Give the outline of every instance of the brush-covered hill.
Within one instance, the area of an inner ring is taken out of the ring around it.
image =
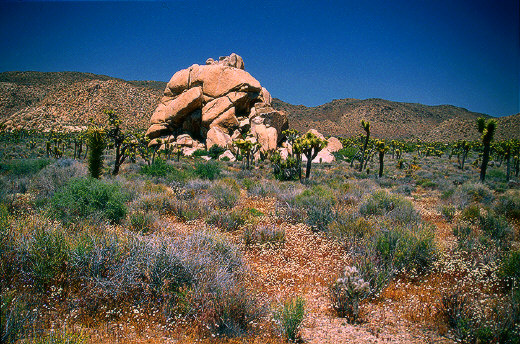
[[[20,128],[42,130],[72,130],[85,127],[92,121],[96,124],[104,124],[106,120],[105,109],[113,109],[120,117],[124,128],[145,129],[149,124],[149,119],[159,100],[166,83],[153,81],[127,81],[102,75],[74,72],[8,72],[0,74],[0,122],[8,128]]]
[[[106,120],[105,109],[109,108],[114,109],[121,119],[125,128],[142,129],[148,128],[150,118],[167,83],[158,81],[127,81],[103,75],[77,72],[0,72],[0,123],[9,129],[20,128],[43,130],[72,130],[85,127],[92,121],[97,124],[104,124]],[[485,115],[450,105],[430,106],[420,104],[395,102],[381,99],[340,99],[315,107],[290,104],[275,98],[273,102],[273,108],[288,112],[290,127],[302,131],[314,128],[326,135],[348,136],[363,132],[360,125],[361,119],[370,120],[373,137],[407,139],[418,138],[422,139],[446,141],[461,139],[477,139],[479,136],[475,128],[476,117]],[[520,138],[520,114],[498,118],[497,139],[506,138]]]
[[[479,139],[479,134],[476,129],[476,119],[481,116],[490,117],[484,114],[472,112],[466,109],[449,105],[431,106],[421,104],[396,102],[380,99],[340,99],[315,107],[309,107],[286,103],[278,99],[273,99],[273,107],[278,110],[283,110],[288,113],[290,126],[300,131],[305,131],[314,128],[326,135],[343,136],[350,136],[363,132],[360,123],[362,119],[370,120],[372,137],[385,138],[410,139],[414,138],[442,141],[449,141],[461,139]],[[499,118],[496,139],[507,138],[520,138],[520,114]]]

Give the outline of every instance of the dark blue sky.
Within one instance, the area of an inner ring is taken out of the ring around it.
[[[347,1],[191,1],[162,2],[30,2],[18,1],[0,2],[0,71],[22,70],[91,72],[131,80],[168,80],[173,73],[194,63],[203,64],[208,57],[216,58],[235,52],[244,58],[246,68],[272,95],[290,103],[314,106],[339,98],[379,98],[432,105],[449,104],[496,116],[510,115],[519,112],[519,97],[520,57],[518,0]]]

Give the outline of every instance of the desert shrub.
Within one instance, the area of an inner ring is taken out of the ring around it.
[[[285,241],[285,230],[274,225],[262,225],[255,227],[247,227],[244,231],[243,236],[243,240],[246,246],[249,246],[257,244],[263,245],[264,244],[283,244]]]
[[[174,181],[178,181],[183,182],[190,179],[192,177],[193,173],[189,166],[184,165],[179,168],[166,161],[162,159],[155,159],[153,163],[149,165],[145,165],[141,167],[140,173],[147,176],[159,178],[159,181],[164,180],[168,182]]]
[[[60,159],[54,163],[45,167],[31,180],[29,188],[31,190],[35,193],[38,198],[42,199],[46,199],[50,197],[58,190],[67,184],[72,179],[86,176],[87,172],[83,165],[73,160],[67,159]]]
[[[462,223],[453,228],[453,235],[457,238],[458,248],[465,251],[472,251],[476,250],[479,246],[481,241],[479,237],[480,237],[479,233],[470,225],[466,223]]]
[[[475,222],[479,219],[480,215],[480,211],[481,209],[479,204],[475,203],[471,203],[464,208],[461,213],[461,219],[467,221],[471,222]]]
[[[249,213],[245,210],[241,209],[233,209],[235,210],[227,211],[217,210],[210,214],[210,215],[206,221],[210,224],[215,225],[225,230],[229,231],[238,229],[240,226],[244,225],[249,217]]]
[[[202,179],[213,180],[217,179],[222,173],[222,169],[221,164],[217,161],[208,161],[206,162],[200,162],[196,163],[195,168],[195,173],[198,177]]]
[[[296,298],[288,300],[282,304],[276,312],[275,312],[273,316],[282,335],[289,341],[295,341],[298,337],[300,328],[305,316],[305,300],[301,297],[296,297]]]
[[[21,300],[20,297],[17,297],[15,291],[11,290],[3,290],[0,294],[0,337],[2,343],[14,343],[23,338],[28,331],[36,316],[31,311],[27,303]]]
[[[520,219],[520,190],[511,189],[505,192],[505,193],[498,197],[494,206],[494,209],[497,214],[504,215],[509,218],[514,219]]]
[[[88,342],[88,336],[82,332],[75,332],[64,329],[63,330],[50,332],[49,334],[41,336],[34,338],[31,344],[82,344]]]
[[[4,161],[0,162],[0,173],[3,174],[17,176],[30,176],[35,174],[47,166],[51,163],[51,159],[14,159],[12,160]]]
[[[281,159],[279,155],[274,155],[271,160],[273,165],[273,174],[276,179],[283,181],[295,180],[299,179],[301,172],[301,163],[296,159],[292,157],[287,157],[287,159]]]
[[[153,213],[149,212],[141,211],[137,211],[129,214],[128,222],[132,230],[142,233],[147,233],[153,230],[156,219]]]
[[[441,213],[446,220],[451,223],[453,220],[455,216],[456,212],[456,208],[452,205],[445,205],[441,207]]]
[[[339,239],[351,242],[358,242],[373,235],[374,231],[374,227],[371,222],[357,214],[352,214],[344,212],[337,212],[335,218],[329,225],[328,231],[330,235]]]
[[[331,286],[330,291],[332,306],[339,316],[347,318],[349,322],[353,323],[357,321],[359,314],[359,305],[362,300],[368,296],[369,292],[369,283],[364,281],[359,275],[359,273],[356,267],[346,266],[343,276],[337,279],[335,283]]]
[[[317,185],[305,190],[294,198],[293,205],[305,212],[307,216],[306,223],[315,230],[320,231],[326,231],[330,222],[332,222],[334,215],[334,207],[336,203],[336,199],[334,194],[331,189],[318,185]]]
[[[414,207],[412,202],[399,195],[389,193],[383,190],[379,190],[364,199],[362,203],[360,204],[359,209],[360,214],[365,215],[385,215],[390,219],[399,223],[416,223],[420,221],[420,216]]]
[[[354,256],[354,266],[358,269],[360,277],[369,283],[369,296],[379,296],[382,290],[385,288],[395,275],[396,271],[393,267],[383,260],[374,247],[374,245],[370,245]]]
[[[397,270],[425,271],[432,265],[436,258],[437,251],[434,242],[434,231],[429,226],[423,225],[408,228],[393,226],[380,232],[375,241],[375,246],[378,253],[385,263],[393,267]]]
[[[199,200],[198,199],[186,200],[173,199],[169,201],[167,208],[164,208],[167,213],[174,215],[181,220],[186,221],[191,221],[196,219],[205,217],[209,212],[209,207]]]
[[[503,217],[497,216],[489,212],[487,214],[479,216],[479,225],[480,229],[500,247],[504,249],[508,249],[510,245],[513,238],[513,231],[511,227],[508,223]]]
[[[454,330],[457,337],[464,340],[471,336],[471,326],[472,326],[468,308],[468,298],[458,291],[454,293],[449,295],[443,296],[442,301],[444,315],[446,318],[449,326]]]
[[[460,209],[466,208],[469,204],[474,203],[490,204],[494,200],[493,192],[485,185],[481,183],[475,183],[467,182],[462,185],[456,188],[451,196],[448,198],[450,202],[456,206]]]
[[[228,209],[234,207],[237,203],[239,199],[240,195],[240,190],[238,186],[235,181],[229,180],[223,180],[217,182],[210,187],[209,192],[212,197],[215,201],[218,207]]]
[[[32,235],[28,244],[26,260],[26,272],[39,290],[40,289],[52,282],[56,282],[65,273],[66,263],[68,257],[69,249],[63,232],[58,228],[54,228],[55,224],[48,222],[42,227],[36,228]]]
[[[223,153],[224,153],[226,149],[217,145],[218,144],[214,144],[213,146],[209,148],[208,152],[208,156],[215,160]]]
[[[408,196],[409,196],[415,191],[415,187],[409,184],[401,184],[394,188],[393,191],[395,193],[402,194]]]
[[[104,219],[114,223],[118,223],[126,216],[127,210],[124,202],[127,198],[120,185],[117,183],[90,178],[84,178],[80,179],[74,179],[55,193],[50,201],[50,209],[52,215],[66,223],[69,223],[77,219],[93,218]]]
[[[509,285],[516,285],[518,288],[520,285],[520,250],[516,249],[518,250],[513,250],[509,252],[509,254],[505,256],[502,262],[500,267],[499,274]]]

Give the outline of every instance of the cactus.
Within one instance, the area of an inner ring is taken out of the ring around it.
[[[363,280],[360,276],[356,267],[346,266],[343,277],[339,278],[330,289],[333,309],[334,308],[340,317],[345,317],[352,323],[358,320],[359,313],[359,303],[369,295],[369,283]]]
[[[494,135],[496,128],[496,122],[493,118],[487,121],[482,117],[477,118],[477,127],[478,131],[482,134],[481,138],[484,148],[481,167],[480,177],[480,181],[483,182],[485,181],[487,166],[489,161],[491,141],[493,140]]]

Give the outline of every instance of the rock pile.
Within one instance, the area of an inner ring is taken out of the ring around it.
[[[147,134],[151,140],[150,145],[173,143],[184,147],[185,154],[204,146],[208,149],[215,144],[229,149],[235,139],[245,139],[259,143],[263,152],[276,149],[283,136],[282,132],[288,128],[287,113],[274,110],[271,106],[271,97],[268,91],[244,69],[244,63],[241,57],[233,53],[216,61],[210,58],[205,65],[193,65],[174,74],[168,83],[161,101],[153,113]]]

